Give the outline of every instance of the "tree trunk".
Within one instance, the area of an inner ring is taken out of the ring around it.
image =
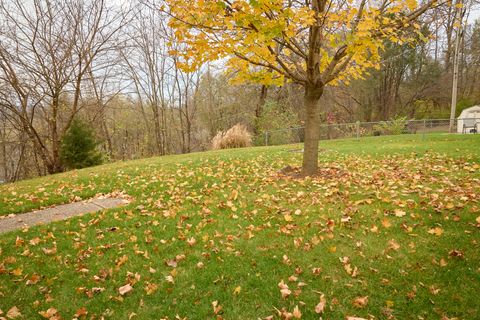
[[[320,109],[318,104],[319,100],[323,93],[323,87],[307,86],[305,90],[304,102],[306,118],[305,129],[304,154],[303,156],[302,175],[305,176],[310,176],[316,174],[318,169],[318,149],[319,137],[320,115]]]
[[[255,119],[253,131],[254,134],[257,135],[261,133],[259,130],[259,125],[260,119],[262,115],[263,109],[263,107],[265,104],[268,92],[268,88],[266,85],[262,85],[261,88],[259,99],[256,105],[255,110]]]
[[[33,148],[33,152],[38,155],[41,159],[45,168],[48,173],[53,173],[53,161],[46,146],[41,138],[38,133],[33,126],[32,122],[28,121],[28,117],[24,115],[20,118],[23,131],[32,143]],[[26,106],[22,108],[26,111]]]
[[[58,115],[60,102],[59,93],[54,93],[52,100],[52,115],[50,120],[51,126],[52,160],[51,165],[48,170],[50,174],[57,173],[62,171],[62,167],[60,159],[60,139],[58,125]]]
[[[162,147],[162,151],[161,155],[169,154],[171,149],[171,148],[167,143],[172,140],[168,137],[169,134],[167,130],[168,127],[167,122],[167,111],[164,103],[162,100],[161,104],[160,113],[161,111],[160,115],[162,122],[161,138],[162,137],[161,143]]]
[[[4,122],[2,127],[3,127],[0,131],[0,148],[2,157],[2,161],[0,163],[2,163],[3,171],[3,177],[0,177],[0,180],[8,181],[9,174],[8,169],[8,164],[7,166],[8,161],[7,156],[7,145],[6,136],[7,136],[5,123]]]
[[[109,132],[104,114],[102,114],[101,124],[105,137],[107,144],[108,155],[113,159],[114,157],[114,153],[112,141],[111,136]]]
[[[156,147],[156,155],[161,154],[159,155],[164,155],[163,149],[163,143],[160,120],[159,108],[157,104],[155,103],[152,107],[152,109],[154,117],[154,128]]]

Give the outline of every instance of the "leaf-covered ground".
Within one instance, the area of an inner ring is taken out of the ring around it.
[[[108,165],[8,185],[0,186],[0,214],[5,215],[94,196],[99,193],[122,192],[133,198],[129,206],[2,235],[0,239],[0,316],[9,319],[264,319],[344,319],[351,317],[370,319],[479,319],[480,305],[480,136],[441,135],[403,136],[321,142],[321,174],[314,179],[295,180],[277,173],[287,165],[300,165],[301,154],[289,151],[300,146],[241,149],[148,159]]]

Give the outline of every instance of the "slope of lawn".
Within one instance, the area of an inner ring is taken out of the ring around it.
[[[97,194],[123,192],[133,199],[128,206],[33,228],[0,235],[0,318],[15,319],[265,319],[344,319],[351,317],[370,319],[480,319],[480,135],[407,135],[321,142],[321,169],[318,177],[299,180],[284,176],[278,170],[288,165],[299,166],[301,161],[300,145],[249,148],[154,158],[111,164],[0,186],[0,216],[92,197]]]

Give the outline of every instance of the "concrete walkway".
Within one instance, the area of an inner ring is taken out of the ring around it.
[[[3,233],[15,230],[42,224],[46,224],[55,221],[65,220],[75,216],[80,216],[84,214],[91,213],[111,208],[122,206],[128,203],[128,200],[120,198],[99,198],[85,201],[67,204],[45,209],[22,214],[18,214],[14,216],[0,217],[0,233]]]

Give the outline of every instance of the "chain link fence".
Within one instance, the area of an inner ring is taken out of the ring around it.
[[[328,124],[320,125],[320,139],[325,140],[351,138],[357,138],[373,136],[408,134],[448,133],[450,126],[450,119],[433,119],[413,120],[397,119],[397,120],[373,122],[360,122],[350,123]],[[257,141],[263,141],[263,144],[267,146],[300,143],[304,142],[304,127],[295,127],[265,131],[262,137],[258,137]],[[478,133],[480,129],[480,118],[467,118],[463,119],[453,119],[453,132],[460,133]]]

